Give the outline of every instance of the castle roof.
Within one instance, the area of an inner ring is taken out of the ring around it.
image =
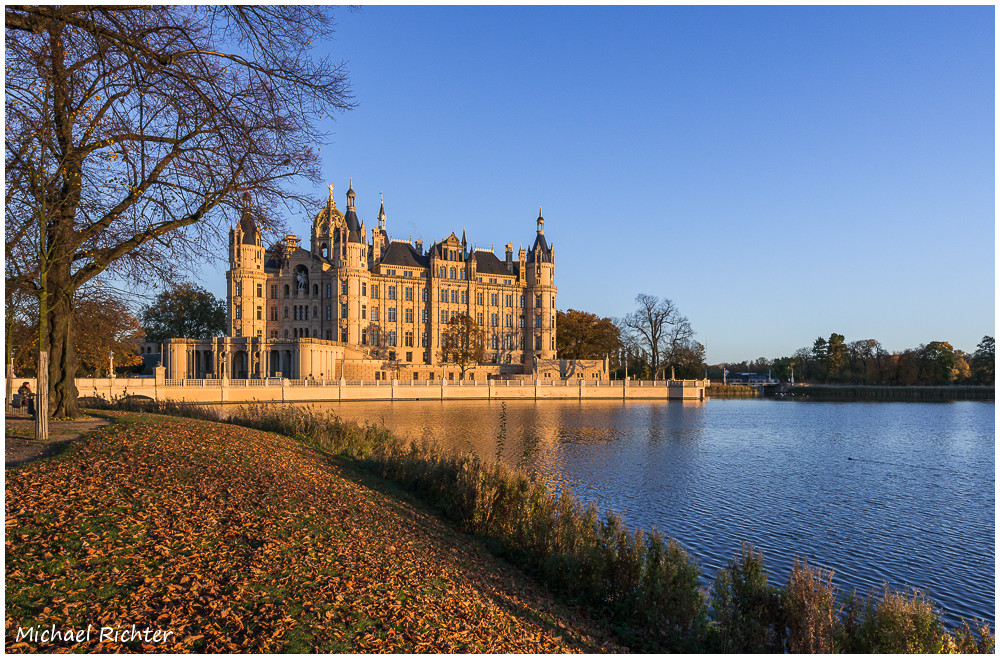
[[[427,255],[420,254],[409,242],[399,242],[393,241],[389,246],[384,256],[380,262],[380,264],[406,267],[423,268],[429,267],[429,259]]]
[[[513,271],[508,270],[505,262],[500,260],[492,251],[484,250],[475,250],[474,255],[476,263],[476,270],[478,274],[511,276],[517,274],[518,265],[515,261]]]
[[[527,255],[527,262],[535,262],[536,249],[540,262],[551,262],[552,258],[551,248],[547,243],[543,233],[538,233],[534,242]]]

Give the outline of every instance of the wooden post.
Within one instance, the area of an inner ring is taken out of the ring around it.
[[[12,414],[13,410],[12,406],[13,386],[14,373],[12,361],[8,361],[6,368],[6,380],[5,403],[5,414],[8,415]]]
[[[49,412],[49,356],[47,351],[40,351],[39,353],[36,383],[35,426],[35,440],[47,440],[49,436],[49,426],[48,422]]]

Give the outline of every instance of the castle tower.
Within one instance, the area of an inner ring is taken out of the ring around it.
[[[369,255],[369,268],[373,267],[384,255],[389,246],[389,238],[386,232],[386,222],[387,218],[384,209],[384,202],[381,198],[380,192],[380,208],[377,219],[377,227],[372,229],[372,243]]]
[[[311,251],[314,256],[329,260],[334,260],[334,253],[333,246],[336,234],[346,226],[343,215],[336,206],[333,191],[332,183],[329,187],[329,196],[326,206],[319,211],[314,219],[312,227],[311,244]]]
[[[526,333],[525,367],[530,370],[533,366],[532,357],[539,359],[554,359],[556,355],[555,339],[556,333],[556,288],[554,284],[554,248],[547,243],[544,233],[544,220],[540,208],[536,226],[536,239],[527,254],[526,265],[527,272],[525,297]]]
[[[347,210],[344,216],[345,227],[339,232],[338,239],[335,243],[337,281],[336,285],[340,292],[338,298],[340,310],[338,318],[339,341],[355,344],[362,344],[361,334],[363,326],[367,325],[367,319],[362,319],[362,310],[367,307],[370,288],[369,252],[364,225],[357,217],[355,203],[355,194],[351,178],[347,195]]]
[[[240,221],[236,227],[230,230],[229,245],[230,268],[227,272],[228,325],[228,334],[232,337],[263,337],[265,325],[264,314],[266,276],[263,269],[264,257],[261,233],[252,215],[250,192],[243,194],[243,204]]]

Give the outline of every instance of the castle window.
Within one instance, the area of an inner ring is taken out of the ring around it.
[[[513,328],[512,315],[510,314],[506,314],[505,317],[505,327],[509,328]]]
[[[459,270],[459,277],[461,280],[465,280],[466,278],[466,273],[464,269],[460,269],[462,270]]]
[[[448,291],[445,289],[441,289],[440,294],[440,301],[446,303],[448,302]]]
[[[396,335],[396,331],[391,331],[387,333],[387,346],[397,346]]]
[[[361,332],[361,344],[366,346],[367,342],[367,334],[363,329]]]
[[[325,339],[328,340],[332,340],[331,338],[332,334],[331,330],[327,329],[326,331],[325,329]]]
[[[361,309],[361,319],[366,319],[367,310],[367,306],[362,304]]]
[[[340,317],[343,318],[347,318],[348,316],[348,305],[345,303],[341,305],[341,313]]]
[[[329,283],[327,283],[326,288],[326,296],[328,299],[332,297],[332,285]]]
[[[393,323],[396,322],[396,309],[393,307],[388,307],[386,314],[387,318],[387,322]]]
[[[513,296],[509,294],[505,296],[505,306],[508,307],[512,307],[513,305]]]
[[[396,300],[396,286],[387,286],[387,299],[392,300]]]
[[[477,312],[476,317],[476,319],[477,325],[482,326],[483,324],[483,313],[481,312]]]
[[[444,267],[440,267],[439,270],[439,277],[441,278],[445,278],[446,276],[446,268]]]
[[[288,338],[288,329],[284,330],[283,336],[284,338]]]
[[[285,306],[287,307],[284,307],[284,317],[286,320],[289,316],[289,307]]]
[[[537,307],[541,307],[542,305],[542,295],[540,294],[536,294],[535,306]]]
[[[494,293],[490,295],[491,303],[490,301],[491,306],[498,306],[498,295]]]
[[[413,310],[408,308],[405,311],[405,322],[408,323],[412,323],[413,321]]]
[[[523,329],[525,326],[525,319],[523,315],[522,314],[519,318],[519,327]]]
[[[461,303],[463,304],[467,304],[468,302],[468,292],[464,289],[461,293]]]
[[[299,320],[299,308],[296,304],[296,306],[293,306],[293,320]]]
[[[326,320],[332,320],[332,309],[330,305],[326,305]]]
[[[341,293],[345,295],[348,293],[348,282],[345,278],[341,283]]]
[[[427,347],[427,332],[422,332],[421,335],[420,343],[420,347]]]
[[[413,331],[407,331],[404,335],[404,345],[408,347],[413,347]],[[409,356],[408,361],[413,358]]]
[[[441,310],[441,322],[445,323],[448,322],[448,314],[447,310]]]
[[[519,304],[520,308],[524,308],[525,304],[524,299],[524,295],[520,295],[519,298]]]
[[[277,330],[271,330],[270,335],[271,338],[277,338]]]
[[[377,284],[372,284],[371,289],[371,298],[374,299],[378,299],[379,297],[379,288]]]
[[[257,297],[263,297],[263,284],[259,283],[256,286],[256,291]]]
[[[551,306],[554,308],[556,306],[555,297],[553,294],[551,297]]]
[[[367,293],[367,286],[366,282],[361,282],[361,295],[366,297]]]
[[[318,284],[314,284],[313,287],[313,295],[317,297],[319,296],[319,289]]]
[[[404,293],[404,299],[407,301],[412,301],[413,297],[413,292],[412,287],[406,287]]]
[[[456,278],[456,270],[454,267],[450,268],[449,278],[454,279]]]
[[[452,320],[456,317],[457,313],[455,310],[453,310],[449,313],[451,314],[450,317]]]
[[[483,305],[484,294],[481,292],[477,292],[476,295],[476,304],[479,305]]]
[[[308,306],[304,306],[304,320],[309,320],[309,308]]]
[[[287,297],[289,296],[290,292],[289,284],[288,286],[287,283],[284,287],[284,296]]]
[[[379,308],[373,306],[371,309],[371,318],[372,322],[378,322],[379,318]]]
[[[540,335],[535,337],[536,341],[534,342],[536,343],[535,348],[537,350],[541,350],[542,348],[542,339]]]
[[[256,310],[256,319],[258,320],[262,320],[262,307],[257,305]]]
[[[277,321],[278,319],[278,314],[277,307],[272,306],[271,309],[271,320],[273,321]]]
[[[373,346],[379,346],[379,335],[377,330],[371,329],[369,332],[370,339],[369,343]]]
[[[542,317],[540,313],[535,315],[535,327],[537,328],[541,328],[542,326]]]
[[[490,350],[498,350],[498,335],[494,333],[490,338]],[[495,355],[494,358],[495,361]]]
[[[348,332],[347,328],[343,328],[341,331],[341,342],[346,343],[347,343],[348,339]]]
[[[426,324],[428,321],[428,311],[427,309],[423,309],[422,311],[421,309],[421,322]]]
[[[493,313],[495,314],[491,314],[490,323],[491,327],[497,327],[498,325],[498,314]]]
[[[458,291],[456,290],[452,290],[451,293],[451,303],[458,303]]]
[[[422,289],[421,298],[422,301],[427,302],[429,298],[429,291],[426,287]]]
[[[276,300],[277,296],[277,285],[271,285],[271,298]]]

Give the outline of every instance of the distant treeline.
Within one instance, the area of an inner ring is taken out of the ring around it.
[[[832,384],[933,386],[964,384],[969,385],[993,385],[995,362],[994,337],[985,335],[974,353],[966,353],[943,341],[932,341],[914,348],[893,352],[887,352],[876,339],[868,339],[846,342],[843,335],[834,333],[827,339],[818,337],[810,348],[801,348],[791,356],[771,360],[764,358],[738,363],[720,364],[708,367],[708,378],[722,380],[724,367],[730,374],[746,372],[768,375],[779,381],[789,381],[794,376],[795,383]]]

